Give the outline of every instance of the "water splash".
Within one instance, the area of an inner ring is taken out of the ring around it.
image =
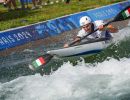
[[[4,100],[55,100],[105,100],[120,100],[120,98],[130,98],[128,95],[130,91],[130,83],[129,85],[130,79],[130,59],[126,58],[124,58],[119,61],[115,59],[111,59],[107,61],[105,61],[101,63],[91,64],[83,62],[85,61],[77,62],[79,63],[75,66],[74,66],[69,62],[63,64],[58,70],[54,72],[50,75],[41,76],[38,74],[27,76],[20,77],[16,79],[9,82],[0,84],[0,98],[4,98]]]

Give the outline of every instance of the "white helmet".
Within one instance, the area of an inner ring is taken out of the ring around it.
[[[90,18],[91,17],[86,16],[82,16],[84,17],[81,17],[79,23],[80,23],[80,27],[81,26],[88,24],[92,22]]]

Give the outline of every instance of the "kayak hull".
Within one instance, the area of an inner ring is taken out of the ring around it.
[[[107,46],[111,43],[107,43],[104,41],[98,41],[100,42],[96,42],[85,44],[79,45],[71,47],[59,49],[57,50],[51,50],[47,52],[47,54],[54,55],[62,57],[79,56],[77,55],[87,55],[97,53],[101,51],[107,47],[109,47]]]
[[[91,55],[97,53],[101,51],[110,45],[110,42],[105,41],[108,39],[104,38],[102,39],[100,39],[88,41],[82,42],[81,44],[71,47],[58,49],[56,50],[51,50],[47,52],[47,54],[41,56],[34,60],[33,60],[31,64],[29,64],[29,68],[34,71],[38,71],[42,69],[50,60],[51,58],[55,56],[64,57],[69,57],[73,56],[86,55],[84,56],[89,55]]]

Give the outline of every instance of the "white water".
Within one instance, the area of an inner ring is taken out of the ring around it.
[[[124,58],[119,61],[114,59],[110,59],[109,61],[106,61],[92,65],[93,64],[87,64],[83,61],[78,63],[78,65],[74,66],[70,63],[64,63],[58,70],[54,72],[50,75],[44,76],[43,77],[38,74],[29,76],[26,76],[20,77],[12,81],[5,83],[0,84],[0,97],[2,97],[3,95],[4,100],[120,100],[130,93],[130,59],[126,58]]]
[[[130,58],[123,58],[119,61],[112,58],[108,58],[110,59],[103,62],[95,64],[89,64],[84,62],[84,60],[81,62],[77,62],[79,63],[75,66],[68,62],[63,64],[58,70],[54,72],[53,71],[51,75],[44,75],[43,77],[38,74],[34,75],[20,77],[9,82],[4,83],[0,83],[0,100],[130,100]],[[130,36],[130,29],[129,27],[127,28],[122,30],[118,33],[114,35],[114,42],[117,42],[121,40],[125,40],[125,38]]]

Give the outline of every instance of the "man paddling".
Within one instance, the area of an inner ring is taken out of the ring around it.
[[[111,39],[112,35],[111,37],[111,33],[115,33],[118,32],[118,29],[111,25],[105,26],[103,25],[105,24],[103,20],[98,20],[94,22],[92,22],[91,18],[87,16],[82,16],[84,17],[81,17],[79,22],[81,27],[83,28],[78,32],[78,33],[76,37],[73,42],[74,43],[78,43],[76,42],[81,41],[79,40],[88,34],[91,33],[93,33],[86,38],[88,38],[92,39],[99,38],[104,38]],[[65,48],[70,46],[69,45],[69,44],[66,43],[64,46]],[[92,32],[96,29],[98,28],[99,29],[95,32]]]
[[[118,28],[117,30],[114,26],[110,25],[110,23],[120,21],[126,20],[130,18],[130,6],[125,7],[123,10],[122,10],[113,18],[105,24],[103,26],[103,23],[101,24],[99,24],[99,27],[96,23],[99,21],[95,22],[92,23],[91,19],[88,19],[90,18],[86,16],[86,19],[85,16],[80,19],[81,24],[80,22],[80,24],[82,28],[80,32],[79,30],[79,32],[76,39],[75,38],[75,41],[69,44],[66,44],[66,45],[71,46],[77,42],[82,40],[89,36],[90,35],[92,35],[92,38],[93,36],[92,34],[94,33],[94,35],[95,33],[94,38],[99,38],[103,36],[98,34],[101,34],[103,31],[104,33],[107,29],[108,32],[114,33],[118,32]],[[51,54],[49,54],[49,50],[46,54],[40,56],[33,60],[32,61],[29,65],[30,69],[32,69],[34,71],[39,72],[38,70],[40,69],[43,69],[46,65],[53,57],[53,56],[57,56],[56,55],[55,53]],[[84,37],[80,37],[79,33],[80,34],[82,34],[80,33],[86,34],[88,35],[81,35],[82,36]],[[108,39],[110,37],[111,39],[111,35],[108,35]],[[96,28],[97,26],[97,29],[94,30],[94,28]],[[41,75],[42,73],[43,75],[43,71],[41,70],[42,71]],[[101,33],[97,33],[99,32],[98,31],[100,32],[101,31]],[[76,41],[77,38],[78,41]],[[100,21],[102,22],[104,21]],[[93,29],[92,27],[93,25]],[[105,36],[107,36],[106,34]],[[66,47],[68,46],[64,46]],[[63,55],[62,57],[64,57]],[[97,37],[98,36],[100,37]]]

